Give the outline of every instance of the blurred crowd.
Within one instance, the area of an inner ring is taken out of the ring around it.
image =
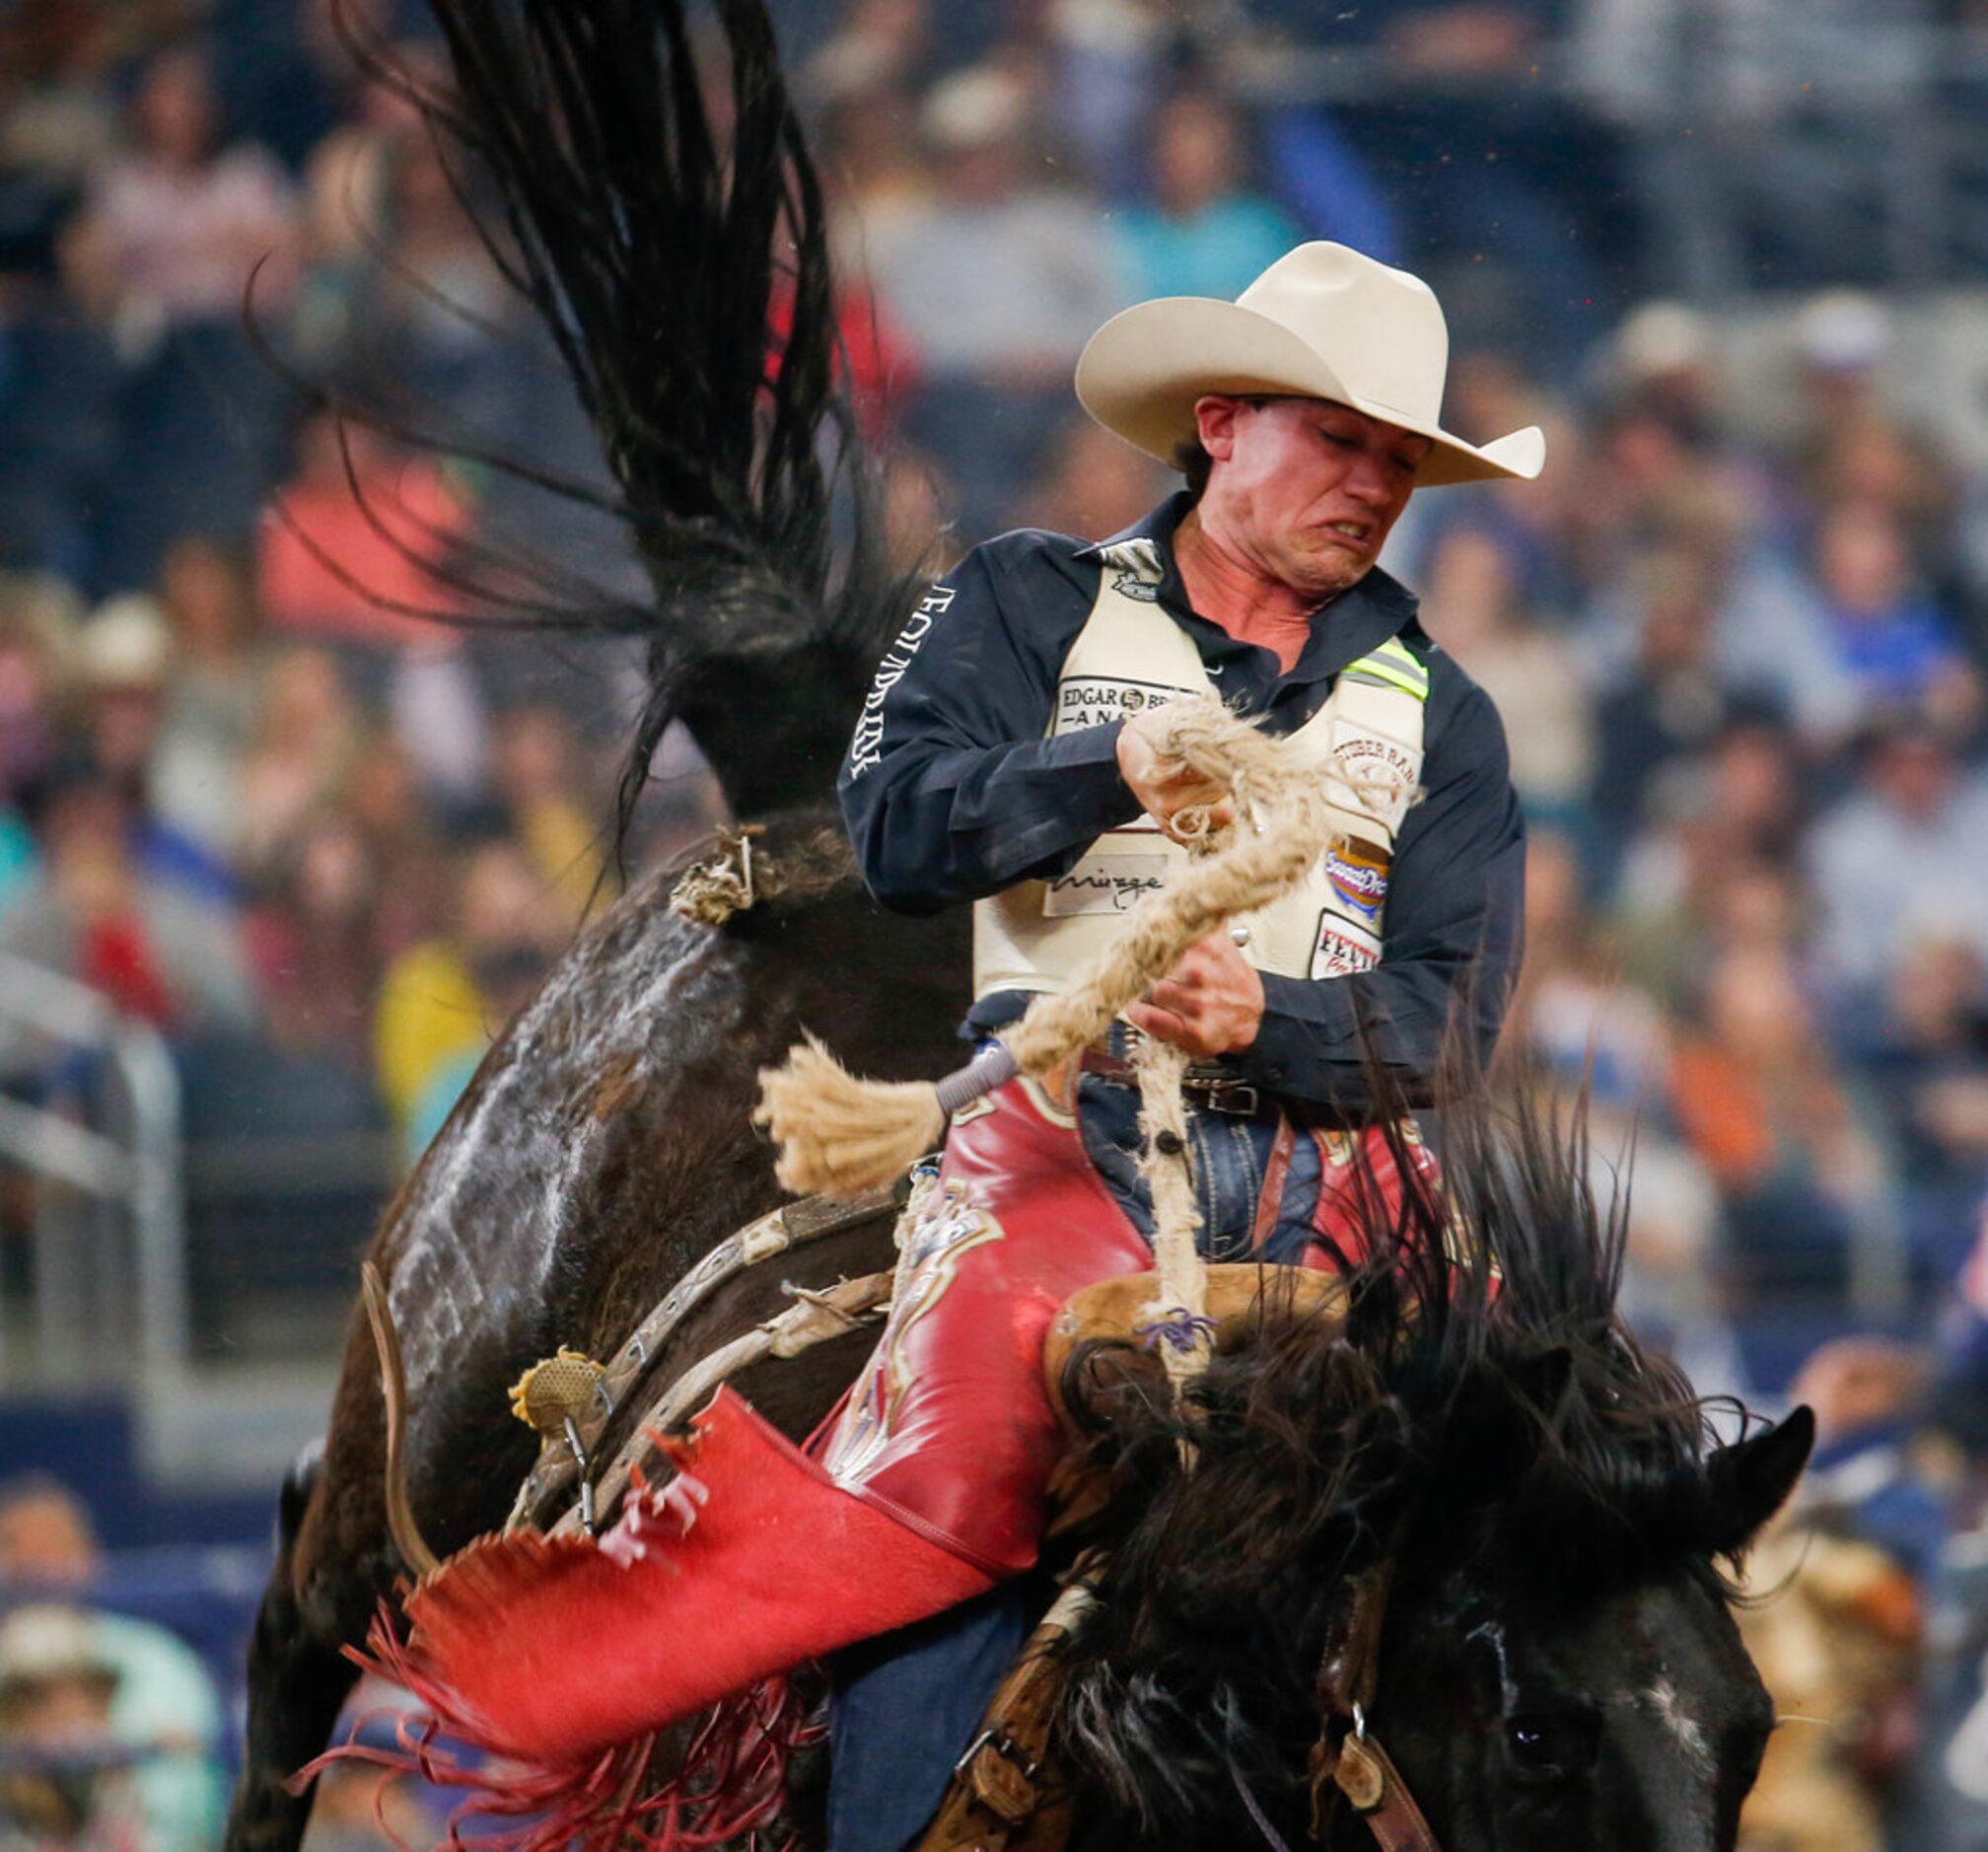
[[[1299,239],[1336,237],[1429,274],[1453,311],[1452,425],[1468,435],[1545,423],[1552,457],[1543,480],[1420,498],[1390,549],[1431,629],[1498,700],[1530,822],[1529,953],[1513,1031],[1566,1086],[1592,1088],[1599,1176],[1634,1131],[1629,1308],[1711,1388],[1774,1391],[1796,1375],[1824,1411],[1827,1470],[1801,1520],[1817,1634],[1845,1640],[1857,1726],[1822,1754],[1878,1819],[1912,1800],[1914,1690],[1958,1738],[1949,1806],[1988,1795],[1988,1717],[1969,1725],[1985,1629],[1970,1463],[1988,1445],[1988,1251],[1974,1256],[1988,1167],[1988,479],[1900,406],[1910,356],[1871,249],[1818,267],[1799,237],[1815,174],[1777,193],[1776,127],[1850,107],[1829,32],[1857,33],[1856,66],[1940,98],[1911,28],[1972,7],[1806,8],[1803,33],[1771,33],[1741,0],[1708,10],[1723,52],[1698,156],[1751,133],[1750,210],[1710,229],[1679,206],[1681,147],[1643,132],[1669,107],[1649,61],[1687,8],[1576,0],[1391,0],[1348,10],[1262,0],[846,0],[776,5],[833,208],[849,374],[867,429],[887,447],[895,544],[937,570],[976,537],[1023,523],[1102,536],[1144,514],[1172,481],[1074,410],[1069,368],[1088,333],[1123,304],[1159,294],[1232,295]],[[406,1160],[435,1132],[494,1033],[616,879],[603,837],[634,667],[614,650],[539,652],[476,631],[476,599],[417,566],[493,537],[591,586],[628,583],[612,530],[516,482],[492,458],[599,479],[588,432],[472,228],[475,177],[451,174],[404,98],[342,49],[325,0],[18,0],[0,35],[0,950],[69,975],[164,1033],[186,1072],[192,1136],[380,1134]],[[120,1732],[149,1680],[88,1614],[44,1600],[0,1621],[0,1794],[28,1689],[34,1730]],[[1703,272],[1713,229],[1742,270],[1788,283],[1776,343],[1738,360],[1727,321],[1666,297]],[[669,741],[635,859],[664,856],[717,816],[691,745]],[[201,1844],[199,1832],[141,1828],[150,1778],[117,1775],[114,1814],[83,1836],[58,1781],[34,1799],[93,1845]],[[9,1090],[86,1096],[90,1079],[0,1029]],[[354,0],[349,11],[417,71],[437,64],[415,7]],[[1757,1847],[1854,1846],[1847,1802],[1820,1805],[1834,1837],[1803,1837],[1801,1806]],[[1781,1645],[1811,1685],[1826,1654],[1797,1628]],[[206,1807],[193,1760],[173,1766],[176,1808]],[[375,424],[330,415],[304,383],[381,413]]]

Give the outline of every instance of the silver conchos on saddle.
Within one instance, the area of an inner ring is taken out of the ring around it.
[[[1382,957],[1384,906],[1396,834],[1416,795],[1422,772],[1428,671],[1405,644],[1391,638],[1342,672],[1319,712],[1284,742],[1288,752],[1318,769],[1344,831],[1304,884],[1282,899],[1239,922],[1245,956],[1262,970],[1305,978],[1340,977],[1373,968]],[[1117,934],[1119,919],[1144,896],[1162,887],[1186,856],[1148,816],[1098,837],[1069,871],[1048,881],[1024,882],[974,908],[975,995],[1005,990],[1057,991]],[[1183,695],[1217,691],[1190,635],[1154,602],[1164,567],[1154,541],[1136,538],[1100,550],[1100,584],[1092,611],[1062,666],[1047,731],[1052,738],[1136,715]]]

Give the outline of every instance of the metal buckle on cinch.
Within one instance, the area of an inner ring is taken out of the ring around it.
[[[1011,1827],[1023,1824],[1034,1815],[1040,1800],[1034,1783],[1041,1766],[1040,1760],[1027,1760],[1021,1747],[1007,1731],[992,1727],[983,1729],[953,1768],[956,1779],[963,1777],[973,1798]]]

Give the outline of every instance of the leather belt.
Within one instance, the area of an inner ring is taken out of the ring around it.
[[[1279,1112],[1282,1104],[1252,1084],[1221,1070],[1189,1068],[1180,1081],[1182,1092],[1197,1104],[1211,1111],[1246,1117],[1265,1116]],[[1080,1056],[1079,1069],[1119,1085],[1136,1086],[1136,1071],[1132,1061],[1102,1050],[1089,1049]]]
[[[1358,1131],[1371,1121],[1324,1104],[1271,1093],[1223,1069],[1211,1066],[1189,1067],[1181,1082],[1183,1091],[1195,1106],[1218,1113],[1252,1118],[1283,1116],[1301,1130]],[[1087,1049],[1078,1060],[1080,1070],[1118,1085],[1137,1086],[1133,1062],[1103,1049]]]

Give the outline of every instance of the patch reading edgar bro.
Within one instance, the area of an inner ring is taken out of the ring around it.
[[[1097,676],[1074,676],[1059,682],[1054,729],[1058,735],[1132,718],[1152,708],[1166,705],[1192,691],[1172,685]]]

